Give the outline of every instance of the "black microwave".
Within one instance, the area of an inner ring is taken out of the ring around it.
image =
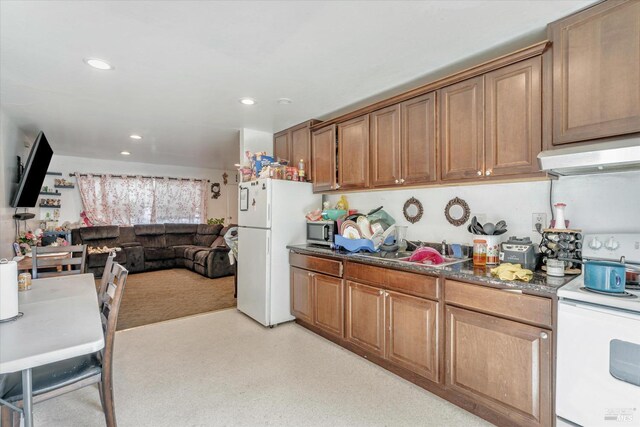
[[[335,221],[307,221],[307,244],[314,244],[332,246],[334,241],[334,237],[336,233],[337,225]]]

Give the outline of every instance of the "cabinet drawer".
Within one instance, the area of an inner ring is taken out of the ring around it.
[[[342,277],[342,262],[340,261],[299,254],[292,252],[290,254],[289,261],[291,266],[335,276]]]
[[[386,287],[393,290],[397,290],[405,293],[421,297],[433,299],[437,299],[440,297],[437,277],[428,276],[401,271],[389,270],[387,274],[387,278]]]
[[[349,262],[347,262],[345,276],[350,279],[378,286],[416,296],[433,299],[439,299],[439,295],[438,278],[429,276],[396,270],[372,266]]]
[[[548,298],[526,295],[499,289],[491,288],[454,281],[447,280],[445,286],[445,303],[467,307],[479,311],[539,325],[552,326],[552,300]]]
[[[383,286],[386,282],[387,270],[388,269],[350,262],[346,262],[345,269],[345,275],[347,278],[362,282],[374,284],[378,286]]]

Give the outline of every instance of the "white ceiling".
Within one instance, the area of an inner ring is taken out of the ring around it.
[[[379,2],[334,1],[210,2],[164,1],[1,1],[0,8],[0,99],[2,107],[31,136],[44,129],[56,153],[153,163],[223,168],[237,163],[237,130],[243,127],[272,132],[311,118],[320,118],[342,108],[527,33],[544,28],[546,24],[594,1],[476,1],[401,1]],[[114,71],[94,70],[83,63],[84,57],[99,57],[115,65]],[[257,104],[248,108],[237,101],[245,96],[256,98]],[[145,138],[139,143],[127,138],[130,133],[141,133]],[[278,105],[275,100],[281,97],[292,98],[292,105]],[[125,159],[119,152],[128,149],[133,154]]]

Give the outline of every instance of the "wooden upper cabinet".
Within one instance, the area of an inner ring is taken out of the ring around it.
[[[323,330],[338,337],[342,338],[344,334],[344,287],[342,279],[315,273],[313,276],[313,297],[314,325]]]
[[[369,117],[370,125],[370,145],[371,167],[371,186],[376,187],[400,184],[401,174],[401,145],[400,122],[400,105],[395,105],[390,107],[371,113]]]
[[[338,123],[338,157],[339,161],[338,172],[338,180],[339,188],[344,189],[354,189],[367,188],[369,185],[369,116],[365,115],[348,121],[343,123]]]
[[[439,382],[438,323],[439,311],[437,302],[393,292],[386,292],[386,299],[387,347],[386,358],[396,364],[410,370],[435,382]]]
[[[539,56],[485,74],[485,176],[496,176],[535,172],[539,170],[537,157],[542,147],[541,129],[542,125],[541,92],[541,58]]]
[[[277,160],[279,159],[290,160],[291,155],[290,148],[290,134],[287,130],[274,135],[274,156]]]
[[[294,166],[298,166],[298,164],[301,159],[304,161],[306,178],[310,182],[313,177],[311,172],[311,140],[309,126],[306,124],[294,128],[290,130],[291,150],[291,157],[290,161]]]
[[[446,387],[476,400],[511,419],[514,425],[531,426],[553,426],[552,397],[552,332],[544,329],[446,305]]]
[[[333,190],[336,185],[336,125],[331,125],[312,132],[312,142],[311,169],[313,180],[313,188],[314,192]]]
[[[484,84],[483,75],[443,88],[438,91],[440,117],[440,130],[441,172],[443,180],[450,180],[476,177],[483,174],[484,146],[484,100]]]
[[[384,290],[377,288],[350,281],[347,281],[346,300],[346,327],[345,336],[348,341],[376,354],[384,358],[385,351],[385,301]]]
[[[549,37],[553,44],[553,145],[562,144],[640,131],[640,2],[636,0],[624,1],[607,1],[549,25]]]
[[[403,184],[412,184],[430,182],[437,180],[436,167],[436,93],[432,92],[425,95],[404,102],[400,105],[401,109],[401,155],[402,159],[401,178]]]
[[[312,273],[302,269],[291,267],[290,270],[290,303],[291,314],[297,318],[311,324],[313,320],[312,289]]]

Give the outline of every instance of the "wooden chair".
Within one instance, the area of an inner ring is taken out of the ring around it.
[[[100,310],[104,334],[105,346],[100,352],[82,356],[42,366],[33,368],[33,404],[97,383],[99,389],[101,402],[107,427],[113,427],[117,426],[114,405],[112,374],[112,362],[118,313],[127,278],[128,271],[117,263],[113,263],[113,277],[98,297],[102,307]],[[0,398],[21,408],[23,404],[22,399],[22,389],[21,372],[8,374],[3,380],[3,386],[0,390]],[[11,427],[18,426],[20,421],[20,413],[12,412],[7,406],[2,406],[2,427]]]
[[[60,276],[83,273],[85,269],[86,255],[86,245],[74,245],[70,246],[56,246],[32,247],[32,279],[56,276]],[[48,257],[39,255],[53,254],[51,253],[64,253],[65,256]],[[37,271],[44,269],[60,268],[60,271],[47,271],[49,272]],[[80,256],[73,256],[79,252]],[[79,266],[74,269],[73,266]],[[64,269],[65,265],[68,269]]]
[[[103,273],[101,278],[101,282],[100,287],[98,291],[99,299],[99,306],[101,310],[103,305],[102,302],[101,295],[103,295],[109,283],[113,281],[113,267],[115,262],[116,252],[112,250],[109,254],[106,261]]]

